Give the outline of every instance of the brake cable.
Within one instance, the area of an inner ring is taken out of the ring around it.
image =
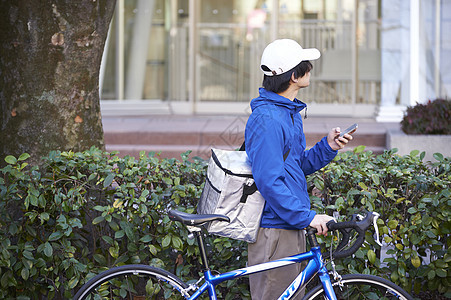
[[[332,235],[332,239],[330,249],[330,260],[332,268],[332,273],[335,281],[337,281],[340,287],[343,287],[344,285],[342,282],[342,277],[336,270],[336,266],[333,259],[333,241],[334,239]],[[336,234],[337,238],[337,242],[339,239],[338,232],[338,230]]]

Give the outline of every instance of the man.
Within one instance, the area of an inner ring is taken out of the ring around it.
[[[252,167],[252,171],[257,187],[266,200],[257,241],[248,247],[248,264],[253,265],[303,252],[306,250],[304,228],[311,226],[317,229],[319,234],[325,235],[327,231],[326,223],[334,218],[326,215],[319,215],[310,209],[310,203],[305,176],[317,171],[329,163],[337,155],[337,150],[343,148],[353,137],[347,134],[339,138],[340,128],[335,128],[311,149],[306,151],[306,144],[300,112],[307,106],[296,98],[299,90],[309,85],[312,65],[309,61],[320,58],[320,52],[316,49],[303,49],[295,40],[281,39],[271,43],[264,50],[261,61],[261,68],[264,74],[263,87],[259,89],[260,96],[251,101],[252,112],[246,125],[245,136],[246,151]],[[249,276],[252,299],[277,299],[300,272],[301,266],[297,264],[257,274]]]

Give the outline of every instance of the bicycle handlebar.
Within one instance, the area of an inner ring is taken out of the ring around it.
[[[365,233],[368,228],[373,224],[376,232],[376,242],[382,246],[379,240],[379,235],[378,228],[376,222],[380,214],[373,212],[368,212],[365,218],[359,215],[353,215],[350,221],[341,222],[329,221],[327,224],[328,230],[331,231],[337,230],[342,233],[343,237],[341,241],[335,250],[333,254],[333,258],[343,258],[349,256],[353,254],[361,247],[365,240]],[[357,233],[357,237],[353,244],[347,249],[343,250],[349,242],[351,235],[351,230],[355,230]],[[328,253],[324,256],[329,256]]]

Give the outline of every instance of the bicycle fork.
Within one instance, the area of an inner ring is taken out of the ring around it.
[[[314,252],[314,259],[310,261],[308,266],[314,261],[316,265],[316,270],[318,270],[318,276],[324,289],[326,295],[328,300],[337,300],[328,271],[325,266],[322,256],[320,247],[315,235],[313,229],[310,228],[307,232],[307,236],[310,244],[312,248],[311,251]],[[307,277],[310,278],[312,277]]]
[[[337,298],[333,289],[332,283],[329,275],[326,268],[323,266],[318,273],[326,295],[329,300],[337,300]]]

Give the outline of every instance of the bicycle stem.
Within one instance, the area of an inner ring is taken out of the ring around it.
[[[316,229],[311,227],[310,226],[307,230],[307,235],[309,243],[312,248],[315,247],[319,247],[319,244],[316,237]]]

